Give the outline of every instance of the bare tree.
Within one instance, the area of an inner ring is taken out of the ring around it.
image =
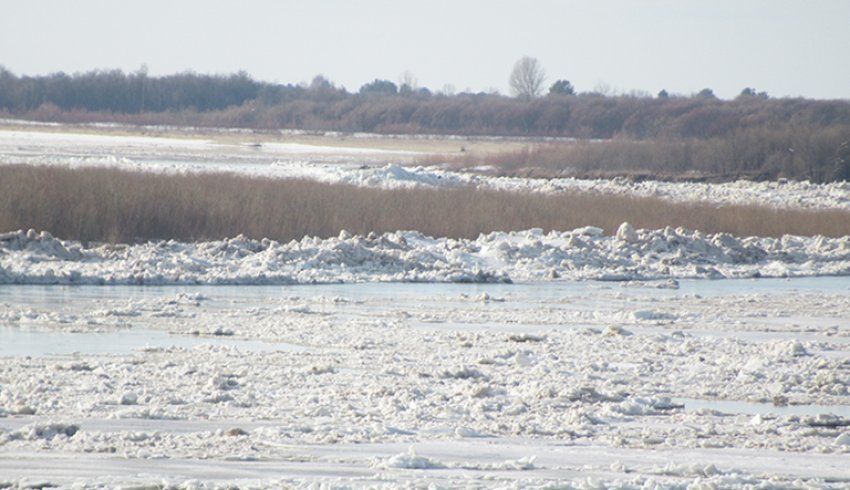
[[[416,92],[418,88],[418,83],[417,79],[413,73],[409,70],[405,70],[399,79],[399,92],[403,94],[410,94]]]
[[[525,56],[515,63],[509,79],[509,83],[512,94],[520,98],[526,99],[530,99],[541,95],[543,85],[545,78],[545,72],[536,58]]]

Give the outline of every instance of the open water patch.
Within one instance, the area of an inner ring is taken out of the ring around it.
[[[816,417],[822,415],[835,415],[850,419],[850,406],[806,404],[800,405],[778,405],[771,403],[750,402],[729,400],[713,400],[682,398],[673,398],[673,403],[683,405],[685,411],[711,410],[728,414],[764,415],[808,417]]]
[[[128,355],[139,349],[178,347],[189,348],[201,345],[210,345],[232,347],[244,352],[260,353],[265,352],[302,352],[308,349],[303,346],[285,343],[173,334],[163,331],[147,329],[125,329],[103,332],[72,332],[42,329],[24,329],[14,326],[0,325],[0,357],[41,357],[77,354],[94,355]]]

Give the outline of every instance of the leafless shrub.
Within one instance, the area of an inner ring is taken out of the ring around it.
[[[813,128],[809,126],[772,129],[760,128],[739,130],[722,137],[708,139],[686,138],[661,138],[650,140],[639,140],[624,138],[533,144],[521,149],[498,153],[478,154],[471,152],[442,160],[452,166],[464,168],[491,166],[498,175],[530,175],[550,177],[563,176],[604,177],[618,175],[666,179],[690,179],[731,180],[745,178],[760,180],[781,178],[806,179],[819,182],[847,179],[850,174],[850,162],[846,156],[850,138],[850,126],[840,125],[824,128]],[[440,159],[431,157],[426,163],[438,164]]]

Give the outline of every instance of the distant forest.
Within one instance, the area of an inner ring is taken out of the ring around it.
[[[18,76],[0,66],[0,117],[62,122],[107,122],[252,128],[263,130],[287,129],[398,134],[447,134],[473,136],[559,137],[614,141],[629,154],[641,147],[636,163],[626,154],[615,157],[624,163],[613,166],[602,157],[588,160],[600,163],[583,171],[648,171],[659,174],[693,172],[763,179],[780,177],[803,178],[817,181],[850,180],[850,101],[775,98],[747,87],[733,100],[719,100],[709,88],[690,96],[672,95],[663,90],[655,96],[614,96],[591,92],[577,93],[567,80],[557,80],[545,96],[526,98],[487,93],[436,93],[409,83],[376,80],[351,93],[319,75],[308,84],[274,84],[253,80],[248,74],[212,75],[185,73],[156,77],[140,72],[96,71],[71,75],[57,73],[45,76]],[[657,153],[645,151],[647,142],[677,155],[675,165]]]

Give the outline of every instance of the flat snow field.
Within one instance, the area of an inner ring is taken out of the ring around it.
[[[0,232],[0,488],[600,488],[848,488],[850,478],[850,237],[738,237],[680,229],[636,230],[624,223],[612,237],[593,227],[548,233],[537,230],[483,235],[473,240],[439,239],[411,231],[283,242],[238,238],[204,243],[156,242],[134,245],[85,245],[33,230]],[[100,165],[159,172],[225,171],[284,178],[294,176],[380,187],[460,185],[545,192],[579,189],[721,203],[767,203],[780,208],[849,209],[850,184],[742,183],[715,185],[563,179],[544,181],[496,178],[409,165],[421,155],[477,143],[452,139],[435,143],[376,140],[372,135],[258,137],[238,131],[162,137],[107,130],[30,127],[8,123],[0,129],[0,164],[84,166]]]

